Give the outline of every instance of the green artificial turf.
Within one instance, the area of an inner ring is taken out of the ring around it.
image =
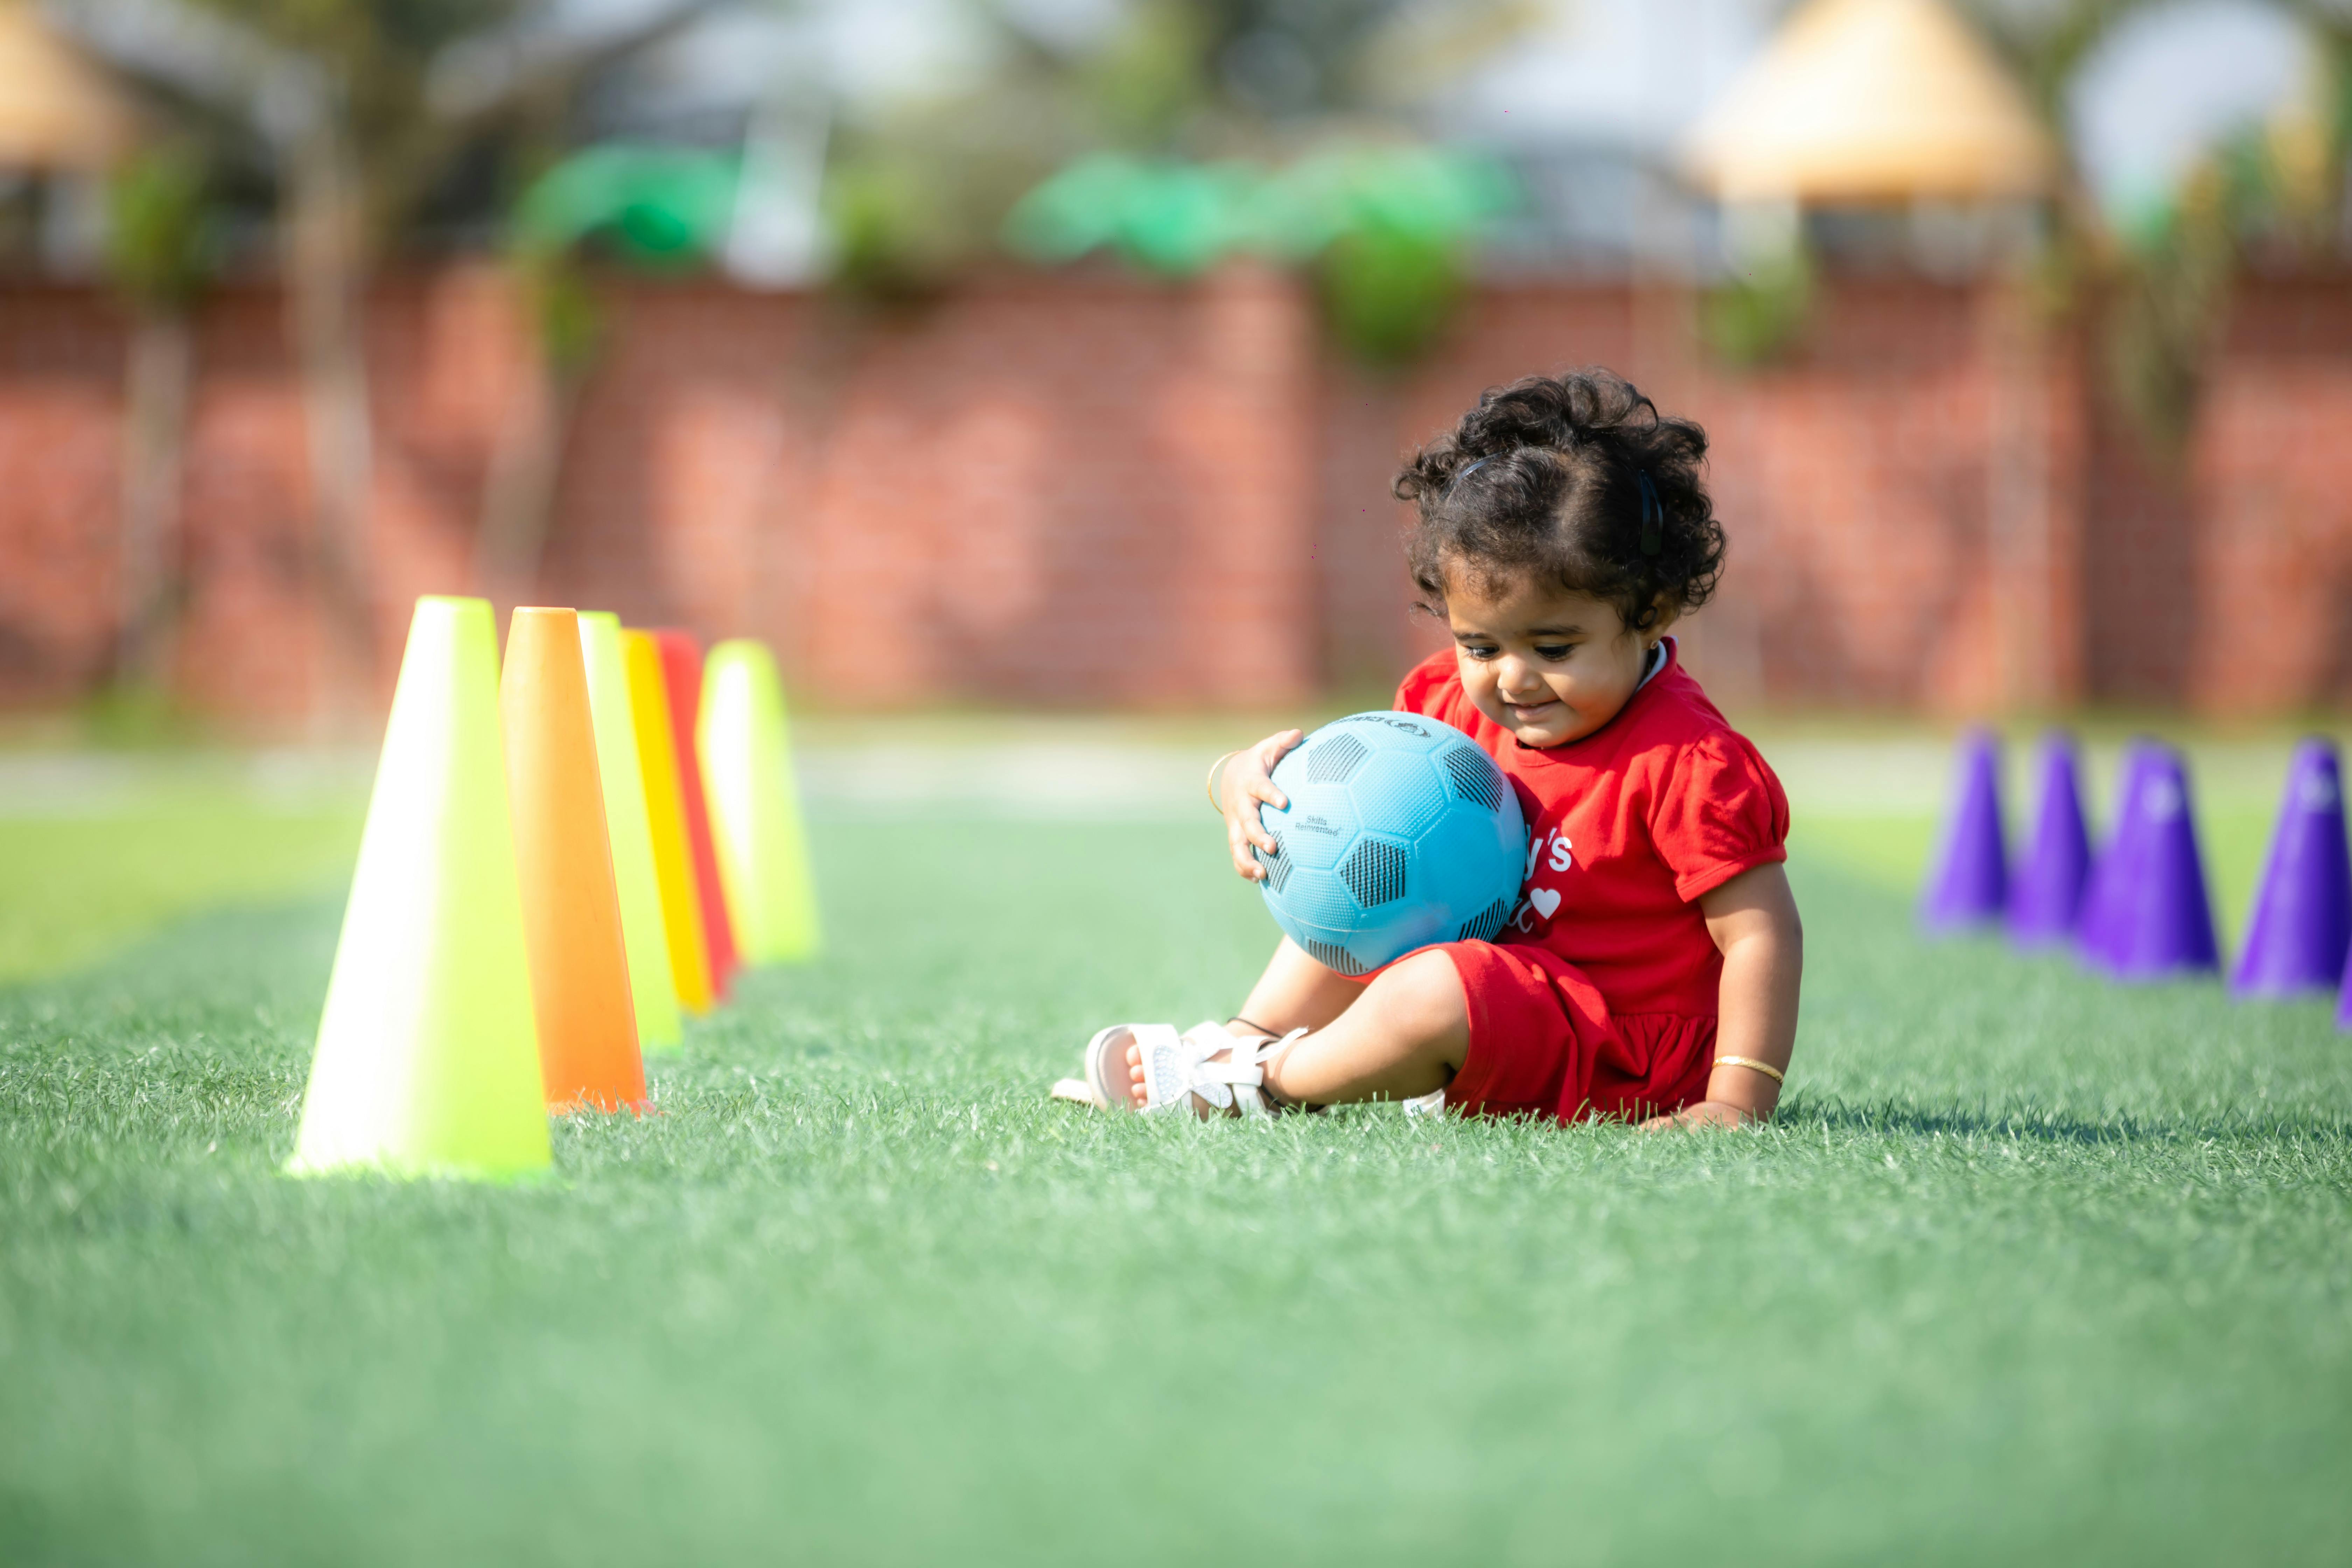
[[[362,798],[306,800],[289,805],[257,799],[250,790],[210,783],[147,791],[122,806],[85,815],[50,812],[0,819],[0,984],[80,964],[176,915],[225,903],[278,900],[332,884],[350,870],[362,826]]]
[[[1387,1109],[1244,1125],[1103,1118],[1041,1099],[1092,1026],[1123,1017],[1187,1022],[1232,1008],[1272,937],[1256,900],[1223,869],[1215,828],[908,821],[821,827],[830,952],[812,968],[759,975],[654,1072],[662,1113],[562,1123],[554,1180],[511,1187],[282,1178],[339,910],[334,900],[190,919],[86,973],[0,993],[0,1563],[2344,1563],[2352,1546],[2352,1055],[2322,1005],[2233,1007],[2210,984],[2116,990],[1986,944],[1921,945],[1900,896],[1799,847],[1810,952],[1805,1022],[1785,1112],[1766,1131],[1646,1137],[1621,1128],[1413,1122]]]

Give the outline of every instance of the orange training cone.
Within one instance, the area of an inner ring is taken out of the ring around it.
[[[702,661],[700,650],[689,633],[663,629],[653,633],[662,657],[689,847],[692,853],[713,992],[723,998],[740,962],[711,829],[695,734],[701,698]]]
[[[713,997],[660,653],[652,634],[628,628],[623,632],[624,654],[654,856],[656,882],[675,990],[680,1005],[693,1014],[709,1010]]]
[[[646,1096],[601,789],[597,752],[577,616],[572,609],[523,607],[514,610],[500,688],[514,832],[545,1092],[551,1106],[638,1109]]]

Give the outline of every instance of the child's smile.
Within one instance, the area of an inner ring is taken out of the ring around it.
[[[1639,688],[1652,646],[1674,617],[1662,605],[1660,617],[1639,632],[1626,626],[1616,606],[1602,599],[1560,589],[1525,576],[1496,583],[1475,582],[1469,574],[1449,574],[1445,605],[1465,690],[1478,710],[1529,747],[1552,747],[1592,734],[1614,718]]]

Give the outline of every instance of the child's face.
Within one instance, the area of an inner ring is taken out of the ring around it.
[[[1448,574],[1445,605],[1465,689],[1479,710],[1529,747],[1551,747],[1583,737],[1601,728],[1621,710],[1638,687],[1650,648],[1675,616],[1665,605],[1649,628],[1628,629],[1616,607],[1603,600],[1523,577],[1488,584],[1459,572]]]

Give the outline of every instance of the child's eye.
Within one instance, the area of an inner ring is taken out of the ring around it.
[[[1568,658],[1574,650],[1575,645],[1560,644],[1557,645],[1535,645],[1533,650],[1539,658],[1547,662],[1559,662]]]
[[[1492,647],[1469,645],[1461,645],[1461,651],[1468,658],[1481,661],[1486,661],[1494,658],[1497,650]]]

